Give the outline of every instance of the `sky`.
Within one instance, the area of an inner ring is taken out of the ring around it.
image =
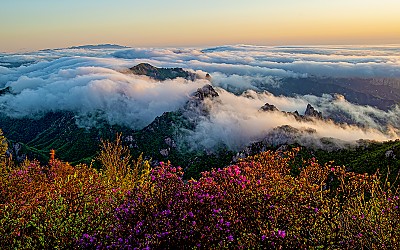
[[[400,44],[400,1],[396,0],[249,0],[140,0],[70,0],[66,1],[56,0],[0,0],[0,52],[12,52],[90,44],[110,43],[138,47],[179,47],[212,46],[228,44],[284,45],[363,44]]]

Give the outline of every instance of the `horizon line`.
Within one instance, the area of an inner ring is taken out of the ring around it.
[[[136,45],[138,46],[114,43],[100,43],[96,44],[92,43],[85,44],[77,44],[69,46],[63,47],[47,47],[39,49],[33,49],[21,48],[17,50],[7,51],[0,51],[0,53],[8,54],[19,53],[29,53],[50,50],[73,49],[79,49],[79,47],[92,46],[101,46],[107,45],[125,47],[126,49],[133,48],[159,49],[164,48],[212,48],[216,47],[237,46],[270,47],[277,47],[275,48],[284,47],[294,47],[292,48],[301,47],[332,47],[336,46],[351,47],[400,47],[400,43],[367,43],[363,44],[357,43],[352,44],[350,43],[343,43],[321,44],[308,44],[304,43],[294,44],[262,44],[240,43],[225,44],[211,45],[174,45],[154,46],[150,45],[148,46]]]

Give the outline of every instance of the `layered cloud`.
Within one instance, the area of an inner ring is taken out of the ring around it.
[[[210,109],[210,117],[204,117],[195,129],[188,135],[191,141],[206,148],[212,148],[222,144],[234,149],[238,149],[254,141],[261,140],[279,126],[288,125],[299,130],[315,131],[306,136],[318,138],[330,137],[345,141],[354,141],[360,139],[385,140],[399,138],[400,110],[397,105],[386,111],[372,107],[357,105],[346,100],[342,95],[326,94],[320,96],[306,95],[277,96],[265,91],[265,86],[279,89],[284,78],[299,78],[306,79],[310,76],[337,78],[351,77],[358,78],[389,78],[400,83],[400,48],[395,46],[379,47],[264,47],[239,45],[204,49],[194,48],[177,49],[165,48],[161,49],[131,48],[107,46],[99,47],[93,46],[41,51],[22,54],[0,54],[0,88],[11,87],[13,93],[0,96],[0,112],[15,117],[39,117],[50,111],[70,111],[76,114],[79,124],[83,126],[95,126],[98,119],[105,120],[112,124],[119,124],[139,129],[149,124],[158,116],[167,111],[173,111],[183,107],[194,91],[209,82],[205,80],[188,81],[183,79],[168,80],[161,82],[145,77],[124,73],[128,67],[144,62],[160,67],[181,67],[202,75],[210,73],[212,77],[211,84],[218,89],[220,96],[217,100],[208,100]],[[278,112],[272,113],[258,111],[267,102],[276,106],[283,111],[304,113],[306,107],[309,102],[327,117],[332,117],[339,113],[346,119],[353,122],[353,125],[338,125],[331,121],[300,121],[289,115]]]
[[[388,112],[369,107],[363,107],[352,104],[343,99],[328,96],[320,97],[310,96],[291,98],[282,96],[278,97],[268,93],[257,93],[253,91],[248,91],[238,96],[219,88],[219,98],[209,101],[210,116],[201,120],[195,131],[189,134],[188,142],[193,147],[211,149],[224,145],[234,150],[238,150],[252,142],[262,141],[276,128],[288,125],[299,132],[300,140],[295,142],[303,143],[306,139],[308,144],[318,146],[320,138],[332,138],[344,142],[355,142],[360,139],[383,141],[400,138],[400,125],[399,106]],[[298,119],[289,113],[296,111],[303,115],[308,102],[325,111],[327,115],[338,110],[352,117],[359,125],[339,124],[331,120],[311,119]],[[273,103],[279,110],[288,112],[268,112],[259,110],[266,103]],[[308,132],[301,137],[302,130]],[[283,129],[279,133],[286,133]],[[343,146],[346,143],[339,143]]]
[[[28,116],[39,117],[49,111],[72,111],[80,117],[80,123],[90,125],[89,118],[95,116],[100,119],[104,119],[112,124],[119,124],[138,129],[147,125],[164,112],[173,111],[184,105],[191,93],[206,83],[202,80],[194,82],[189,82],[183,79],[171,80],[160,83],[145,77],[122,73],[115,69],[106,68],[111,65],[117,68],[122,68],[120,63],[116,62],[112,59],[101,59],[81,57],[75,58],[62,58],[47,62],[41,62],[27,66],[22,66],[11,73],[0,78],[9,80],[5,85],[12,88],[13,94],[4,95],[0,97],[0,105],[2,112],[14,117],[24,117]]]
[[[286,77],[291,76],[303,77],[310,75],[337,77],[400,77],[400,73],[399,69],[400,65],[400,51],[398,47],[344,47],[340,48],[330,47],[266,47],[246,46],[226,46],[200,50],[192,49],[179,50],[177,49],[134,49],[114,52],[113,56],[120,58],[137,59],[146,59],[157,60],[165,65],[177,65],[210,72],[219,72],[227,74],[252,75],[262,75]]]

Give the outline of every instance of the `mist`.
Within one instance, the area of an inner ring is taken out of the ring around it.
[[[318,140],[322,138],[331,138],[342,142],[339,146],[343,147],[348,143],[356,143],[359,139],[381,141],[398,139],[400,135],[398,106],[388,112],[378,110],[371,107],[361,107],[357,105],[353,105],[344,100],[334,101],[332,96],[317,97],[313,96],[290,98],[281,96],[277,97],[269,93],[260,93],[250,90],[239,96],[233,94],[220,88],[218,89],[219,97],[213,100],[208,100],[207,106],[211,108],[209,117],[202,119],[194,131],[189,133],[187,142],[194,148],[204,148],[210,150],[224,145],[233,150],[239,150],[253,142],[262,141],[278,127],[288,125],[298,131],[299,141],[293,141],[300,143],[306,142],[315,146],[321,144]],[[308,103],[311,103],[320,109],[325,111],[339,109],[354,118],[361,126],[336,123],[328,119],[298,119],[288,112],[298,111],[302,115]],[[273,104],[280,110],[267,112],[259,109],[266,103]],[[379,123],[369,116],[371,113],[379,118]],[[305,131],[312,131],[312,133],[301,134]],[[279,133],[286,133],[283,129]]]
[[[23,54],[0,54],[0,88],[11,87],[12,93],[0,95],[0,113],[15,118],[41,118],[46,112],[71,111],[76,115],[78,126],[88,127],[97,126],[99,120],[114,124],[118,124],[137,130],[149,125],[155,118],[165,112],[183,109],[193,93],[206,84],[210,84],[219,92],[219,97],[205,100],[208,108],[208,114],[200,119],[194,130],[187,133],[184,140],[192,142],[193,146],[210,149],[224,145],[231,149],[237,150],[253,142],[265,139],[267,135],[273,133],[277,127],[288,125],[300,131],[314,131],[301,136],[302,140],[317,140],[321,138],[331,138],[347,142],[354,142],[360,139],[383,141],[399,139],[400,109],[398,104],[386,111],[373,107],[353,104],[340,94],[277,96],[265,91],[265,86],[279,89],[284,78],[306,78],[312,76],[339,78],[345,77],[376,78],[400,78],[400,49],[392,47],[272,47],[238,45],[204,49],[196,48],[165,48],[161,49],[135,48],[110,48],[82,47],[40,51]],[[139,76],[127,73],[128,68],[144,62],[160,67],[181,67],[202,76],[208,73],[212,75],[211,82],[202,78],[192,81],[179,78],[173,80],[157,81],[145,76]],[[282,112],[264,112],[259,110],[265,103],[274,104],[280,111],[304,113],[307,104],[312,104],[317,110],[322,112],[324,119],[299,120],[292,115]],[[339,113],[353,124],[339,124],[329,119]]]

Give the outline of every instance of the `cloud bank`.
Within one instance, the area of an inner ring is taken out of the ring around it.
[[[201,120],[195,130],[189,134],[187,142],[193,147],[211,149],[224,145],[233,150],[239,150],[250,143],[264,140],[268,134],[272,133],[276,128],[287,125],[299,131],[310,131],[297,142],[308,140],[307,144],[319,144],[318,139],[323,138],[332,138],[340,141],[353,143],[360,139],[383,141],[397,139],[400,135],[400,118],[399,107],[387,112],[369,107],[363,107],[352,104],[343,99],[337,100],[330,96],[325,96],[321,98],[313,96],[297,97],[299,98],[278,97],[268,93],[260,93],[250,90],[239,96],[233,94],[222,89],[218,89],[219,97],[213,101],[209,100],[210,116]],[[294,116],[283,112],[266,112],[259,109],[266,103],[273,103],[279,110],[289,112],[297,111],[303,115],[308,103],[312,103],[329,114],[329,110],[336,112],[340,110],[353,118],[360,126],[336,123],[331,120],[309,119],[298,119]]]
[[[152,122],[154,118],[167,111],[173,111],[184,105],[191,93],[206,83],[203,79],[195,82],[190,82],[183,79],[170,80],[161,83],[145,77],[122,73],[114,69],[106,68],[105,63],[119,67],[113,60],[99,60],[91,58],[62,58],[49,62],[41,62],[28,66],[24,66],[1,78],[11,79],[4,86],[12,88],[13,94],[0,96],[0,105],[2,112],[10,116],[19,118],[28,116],[39,117],[49,111],[72,111],[80,117],[80,124],[89,123],[89,118],[94,116],[107,121],[112,124],[119,124],[138,129],[142,128]]]
[[[220,95],[218,100],[208,100],[209,116],[204,118],[188,136],[192,142],[205,148],[210,148],[225,145],[233,149],[237,149],[257,140],[261,140],[279,126],[288,125],[296,129],[314,131],[310,136],[317,138],[329,137],[349,142],[361,139],[386,140],[399,138],[400,120],[400,109],[398,105],[387,111],[368,106],[357,105],[348,101],[341,95],[325,94],[321,96],[306,95],[276,96],[264,90],[266,86],[279,89],[284,78],[305,79],[310,76],[338,78],[350,77],[361,78],[389,78],[400,86],[400,47],[393,46],[379,47],[271,47],[238,45],[203,49],[195,48],[174,49],[170,48],[157,49],[114,47],[77,47],[66,49],[47,50],[21,54],[0,54],[0,88],[11,87],[13,93],[0,96],[0,112],[13,117],[41,117],[44,113],[52,111],[71,111],[77,115],[79,124],[83,126],[94,126],[98,119],[136,129],[140,129],[149,124],[158,116],[167,111],[173,111],[183,108],[193,92],[209,82],[205,80],[188,81],[183,79],[168,80],[161,83],[146,77],[123,73],[126,68],[145,62],[160,67],[181,67],[202,75],[210,73],[212,77],[211,84],[216,87]],[[300,121],[289,115],[278,112],[262,112],[258,109],[268,102],[283,111],[304,113],[306,107],[309,102],[327,117],[334,117],[339,114],[349,121],[353,121],[354,125],[339,125],[331,121]]]

